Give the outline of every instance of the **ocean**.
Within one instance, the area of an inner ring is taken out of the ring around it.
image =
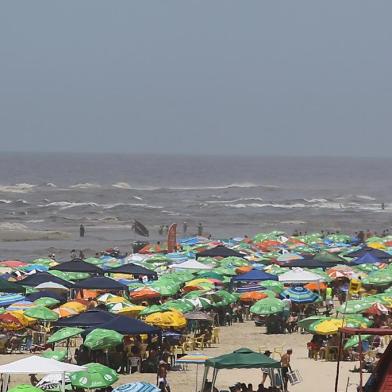
[[[108,154],[2,153],[0,159],[0,259],[45,256],[49,252],[56,252],[66,259],[71,248],[84,249],[88,254],[114,245],[128,251],[133,240],[144,240],[131,230],[135,218],[147,226],[150,232],[150,241],[164,240],[164,235],[159,235],[159,226],[177,222],[181,236],[184,221],[188,223],[187,235],[195,234],[200,221],[205,233],[217,238],[251,235],[264,231],[280,229],[290,233],[294,231],[337,230],[351,232],[362,229],[380,232],[392,226],[392,159],[257,157],[221,156],[176,156]],[[79,239],[79,226],[82,222],[86,228],[86,238]]]

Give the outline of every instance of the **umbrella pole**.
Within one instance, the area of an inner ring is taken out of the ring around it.
[[[360,379],[359,392],[363,392],[363,380],[362,363],[362,339],[360,333],[359,336],[359,353],[360,371]]]

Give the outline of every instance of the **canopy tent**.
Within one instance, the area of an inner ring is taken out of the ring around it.
[[[119,315],[104,323],[98,326],[100,328],[115,331],[125,335],[151,334],[161,334],[161,329],[157,327],[147,324],[140,320],[133,318],[125,316]]]
[[[103,310],[90,310],[83,313],[70,317],[61,319],[56,322],[57,326],[84,327],[86,328],[91,327],[96,327],[101,325],[111,320],[116,317],[114,314]]]
[[[47,281],[49,282],[44,282],[36,286],[35,285],[35,289],[49,291],[47,290],[52,291],[52,290],[56,292],[60,291],[60,292],[64,291],[68,291],[69,289],[63,285],[59,283],[56,283],[52,281]]]
[[[196,254],[196,259],[200,258],[201,257],[223,257],[223,258],[232,256],[237,257],[243,258],[245,255],[241,253],[226,247],[223,245],[219,245],[215,247]]]
[[[15,283],[10,282],[5,279],[1,278],[0,279],[0,292],[7,293],[25,293],[25,288]]]
[[[128,290],[127,286],[113,279],[106,277],[91,277],[75,283],[74,287],[81,289],[87,289],[110,290],[115,290],[119,291],[124,290]]]
[[[353,260],[351,260],[350,264],[355,265],[367,264],[371,264],[380,263],[382,259],[381,259],[373,254],[369,252],[367,252],[358,257]]]
[[[274,280],[278,280],[278,277],[275,275],[267,273],[261,270],[253,269],[252,270],[243,274],[239,275],[236,276],[232,278],[232,281],[255,281]]]
[[[128,264],[122,265],[115,268],[113,268],[107,271],[107,272],[111,273],[115,273],[130,274],[136,276],[134,277],[145,276],[157,278],[157,273],[154,271],[138,265],[131,263]]]
[[[200,270],[209,270],[213,268],[212,266],[205,264],[199,262],[195,260],[187,260],[187,261],[177,264],[170,265],[169,268],[174,269],[181,269]]]
[[[32,275],[27,276],[26,278],[18,282],[18,284],[22,286],[26,286],[35,287],[43,283],[51,282],[59,284],[67,288],[72,288],[73,284],[70,282],[57,277],[47,272],[39,272]]]
[[[206,360],[203,380],[203,384],[201,390],[204,390],[208,374],[209,368],[213,368],[214,369],[212,377],[212,384],[211,391],[215,384],[218,370],[223,369],[243,369],[260,368],[281,369],[281,363],[263,354],[255,352],[247,348],[240,348],[232,353],[223,355]]]
[[[335,262],[331,262],[314,259],[298,259],[288,263],[284,266],[292,267],[309,268],[330,268],[336,265],[336,263]]]
[[[290,284],[301,283],[320,282],[325,280],[324,278],[319,275],[313,273],[308,271],[306,271],[300,268],[295,268],[281,275],[280,274],[278,278],[280,282],[286,283]]]
[[[104,271],[100,268],[97,266],[79,259],[74,260],[62,263],[50,268],[50,270],[56,270],[66,272],[79,272],[95,274],[103,275]]]
[[[65,391],[65,373],[71,373],[79,371],[86,370],[85,366],[79,366],[39,356],[32,356],[25,358],[0,366],[0,373],[3,374],[62,374],[62,391]]]
[[[48,290],[45,290],[33,293],[32,293],[27,296],[26,295],[26,300],[33,302],[39,299],[44,297],[51,298],[58,300],[60,302],[65,302],[66,300],[66,295],[64,295]]]
[[[365,246],[357,250],[348,253],[344,256],[355,258],[362,257],[365,253],[369,253],[373,256],[383,260],[392,258],[392,255],[382,250],[369,247]]]

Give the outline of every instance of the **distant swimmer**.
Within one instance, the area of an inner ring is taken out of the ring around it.
[[[381,203],[381,209],[384,210],[385,208],[385,203],[383,203],[385,202]]]
[[[81,224],[79,230],[80,236],[82,239],[85,235],[85,228],[83,224]]]
[[[202,236],[203,232],[203,226],[201,222],[198,224],[198,236]]]
[[[186,234],[187,232],[188,225],[187,222],[184,222],[183,225],[183,233]]]

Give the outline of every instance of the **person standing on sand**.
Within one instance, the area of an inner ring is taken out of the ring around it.
[[[288,373],[292,371],[290,362],[292,353],[293,352],[292,349],[288,349],[286,353],[282,355],[281,360],[282,372],[284,387],[284,391],[287,391],[288,380]]]
[[[187,233],[187,229],[188,227],[187,222],[184,222],[183,225],[183,234],[186,234]]]
[[[201,222],[198,224],[198,236],[202,236],[203,232],[203,226]]]
[[[85,228],[83,224],[81,224],[79,229],[80,237],[81,238],[83,238],[85,235]]]

